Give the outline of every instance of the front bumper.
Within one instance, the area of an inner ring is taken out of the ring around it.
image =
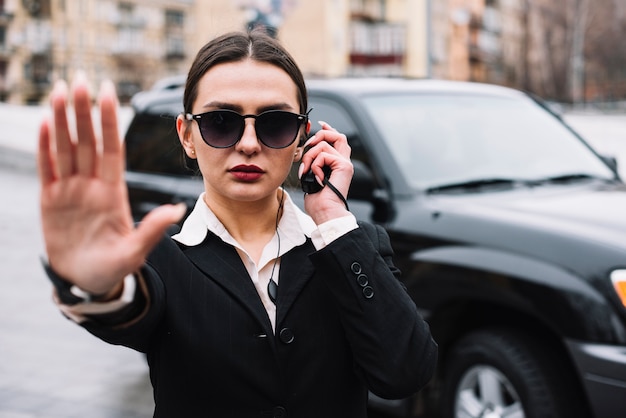
[[[587,395],[593,416],[600,418],[623,418],[626,410],[626,346],[618,346],[583,343],[569,340],[567,345],[581,377],[584,389]]]

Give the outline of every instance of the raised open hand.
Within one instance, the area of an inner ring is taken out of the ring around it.
[[[85,78],[78,76],[72,87],[75,121],[75,132],[71,131],[67,116],[68,89],[64,82],[57,82],[51,96],[52,117],[44,119],[41,124],[39,136],[38,165],[41,184],[41,210],[43,234],[49,263],[56,273],[86,291],[97,294],[105,294],[120,284],[125,276],[138,270],[150,250],[158,241],[167,227],[181,219],[185,211],[184,207],[167,205],[152,211],[136,229],[131,215],[124,178],[124,153],[118,130],[116,93],[112,82],[103,82],[99,98],[101,132],[96,133],[91,114],[91,100]]]

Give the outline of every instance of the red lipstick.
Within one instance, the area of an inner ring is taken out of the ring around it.
[[[264,172],[261,168],[254,165],[237,165],[228,171],[238,180],[246,182],[252,182],[257,180],[263,176]]]

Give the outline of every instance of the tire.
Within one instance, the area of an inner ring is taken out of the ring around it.
[[[504,418],[566,418],[589,417],[582,396],[577,388],[576,377],[554,353],[548,345],[539,346],[530,336],[506,329],[480,330],[469,334],[454,345],[446,359],[442,392],[442,417],[447,418],[471,418],[475,417]]]

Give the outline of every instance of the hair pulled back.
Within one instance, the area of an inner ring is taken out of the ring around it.
[[[193,104],[197,98],[199,81],[207,71],[218,64],[241,61],[247,59],[272,64],[285,71],[296,84],[300,109],[300,113],[306,113],[308,104],[306,89],[303,75],[293,58],[279,42],[261,30],[252,30],[248,32],[230,32],[213,39],[202,47],[197,54],[191,66],[187,77],[183,101],[185,113],[192,113]]]

